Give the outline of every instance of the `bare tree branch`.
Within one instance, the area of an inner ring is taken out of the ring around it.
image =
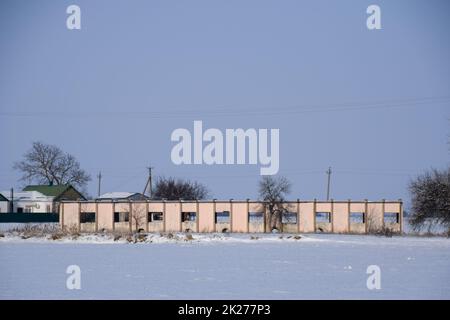
[[[15,163],[13,168],[21,172],[22,174],[21,180],[29,183],[34,182],[41,184],[71,184],[79,188],[84,189],[91,178],[89,174],[80,168],[80,164],[73,155],[65,153],[57,146],[45,144],[41,142],[33,142],[31,149],[25,153],[23,160]]]
[[[264,176],[259,183],[259,196],[262,201],[264,201],[264,210],[267,217],[268,223],[267,227],[271,229],[267,230],[270,231],[275,228],[281,231],[282,227],[282,217],[283,213],[287,211],[284,205],[286,195],[291,192],[291,184],[286,178],[282,177],[276,178],[272,176]]]
[[[416,230],[421,229],[427,222],[431,224],[433,223],[442,225],[450,229],[450,167],[441,171],[434,169],[418,177],[414,180],[410,182],[409,188],[412,198],[412,205],[411,209],[412,215],[411,223]]]

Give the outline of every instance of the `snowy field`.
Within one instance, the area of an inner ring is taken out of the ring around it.
[[[148,236],[144,242],[131,244],[124,239],[117,240],[106,236],[83,236],[74,240],[70,239],[50,240],[43,238],[24,239],[12,234],[6,234],[0,240],[0,299],[156,299],[450,299],[450,239],[439,237],[387,237],[318,234],[302,235],[301,239],[273,234],[263,235],[193,235],[193,240],[186,241],[185,234],[174,235],[171,239],[157,235]],[[81,269],[81,290],[68,290],[66,286],[66,268],[70,265],[78,265]],[[378,265],[381,270],[381,290],[369,290],[366,285],[367,277],[366,270],[369,265]]]

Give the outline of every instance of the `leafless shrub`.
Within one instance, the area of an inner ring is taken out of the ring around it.
[[[409,185],[409,190],[411,194],[411,217],[410,222],[415,231],[419,231],[428,224],[434,224],[443,226],[450,229],[450,167],[446,168],[448,169],[440,170],[433,169],[411,181]]]
[[[179,200],[179,199],[190,200],[199,200],[204,199],[208,196],[209,192],[206,186],[194,181],[194,182],[188,180],[176,179],[171,177],[167,178],[163,177],[159,177],[156,182],[154,194],[153,198],[156,199]]]
[[[147,213],[145,205],[141,204],[135,204],[132,206],[131,213],[132,220],[134,224],[134,226],[136,231],[140,232],[141,230],[144,231],[141,227],[147,223]]]

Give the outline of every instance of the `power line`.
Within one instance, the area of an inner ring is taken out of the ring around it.
[[[318,105],[300,106],[280,107],[258,108],[246,109],[242,107],[234,110],[230,108],[216,109],[212,108],[204,109],[196,109],[188,108],[175,110],[157,111],[126,111],[104,112],[81,111],[77,112],[59,111],[6,111],[0,112],[0,116],[7,117],[89,117],[96,116],[123,117],[128,116],[142,118],[142,117],[163,118],[181,118],[192,117],[198,115],[203,117],[220,116],[270,116],[286,114],[299,114],[323,112],[357,111],[381,109],[386,109],[406,107],[411,107],[423,105],[431,106],[443,103],[450,103],[450,97],[445,96],[441,97],[433,97],[413,98],[398,100],[388,100],[375,102],[357,103],[324,104]]]
[[[135,180],[142,177],[142,173],[140,173],[135,175],[134,175],[123,180],[117,184],[113,185],[115,186],[110,189],[111,190],[117,190],[118,188],[122,188],[123,186],[128,184],[129,183],[133,180]]]

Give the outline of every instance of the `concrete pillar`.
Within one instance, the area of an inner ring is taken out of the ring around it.
[[[113,199],[112,201],[112,229],[114,232],[115,228],[115,203]]]
[[[365,199],[364,219],[365,225],[365,233],[367,234],[369,230],[368,229],[369,214],[368,211],[368,199]]]
[[[145,221],[145,230],[148,234],[149,230],[149,224],[148,220],[149,210],[149,200],[146,200],[146,204]],[[163,217],[164,219],[164,216]]]
[[[314,234],[317,230],[316,217],[316,215],[317,199],[314,199],[313,204],[313,215],[314,227],[314,232],[313,230]]]
[[[217,223],[216,218],[216,199],[213,199],[213,206],[214,222],[214,232],[217,232],[217,228],[216,223],[217,225],[216,221]]]
[[[198,200],[196,200],[196,232],[199,232],[199,223],[200,219],[199,204]]]
[[[77,224],[78,232],[81,232],[81,226],[80,222],[81,214],[81,202],[78,202],[78,217]]]
[[[331,204],[330,217],[331,229],[331,233],[334,233],[334,201],[335,200],[331,199]]]
[[[61,210],[60,215],[61,213],[60,221],[61,225],[61,229],[64,230],[64,202],[61,202]]]
[[[98,232],[98,203],[99,202],[95,201],[95,232]]]
[[[166,220],[167,222],[166,209],[166,202],[167,201],[163,200],[163,232],[166,232],[167,228],[167,224]]]
[[[131,201],[130,200],[128,205],[129,217],[129,231],[132,232],[133,232],[133,215],[132,211],[133,209]]]
[[[351,215],[350,217],[351,211],[351,201],[349,198],[347,202],[348,203],[347,206],[347,232],[350,232],[351,230]],[[364,221],[364,216],[363,219]]]

